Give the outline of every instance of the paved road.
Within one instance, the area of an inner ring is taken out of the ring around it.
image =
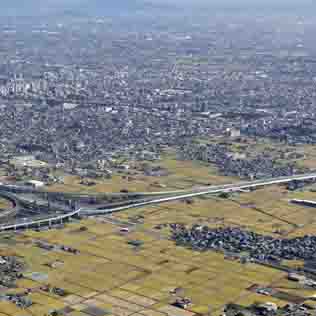
[[[227,192],[232,192],[264,186],[269,185],[287,183],[296,180],[303,180],[316,179],[316,172],[311,174],[306,174],[289,177],[270,178],[270,179],[251,181],[245,182],[241,182],[234,184],[230,184],[217,186],[213,186],[199,191],[190,193],[180,194],[173,196],[165,197],[161,198],[153,199],[149,201],[122,206],[117,208],[113,208],[101,210],[82,210],[81,213],[83,215],[98,215],[112,213],[120,211],[131,208],[141,207],[143,206],[163,203],[168,202],[196,197],[209,194],[215,194]]]
[[[48,225],[50,226],[56,223],[62,223],[67,220],[78,215],[81,211],[81,209],[79,209],[69,213],[47,218],[41,218],[30,221],[20,222],[8,225],[6,225],[0,226],[0,231],[16,230],[21,229],[25,229],[33,227],[39,227],[42,225]]]
[[[1,192],[0,190],[0,197],[8,201],[12,204],[12,207],[8,208],[0,214],[0,218],[7,218],[15,216],[18,212],[21,207],[20,204],[19,200],[12,194],[9,192]]]
[[[25,222],[8,225],[0,226],[0,231],[24,228],[43,225],[50,225],[57,222],[62,222],[73,217],[81,215],[89,216],[107,214],[113,213],[133,208],[143,207],[143,206],[159,204],[184,199],[186,199],[209,194],[216,194],[226,192],[233,192],[269,185],[287,183],[296,180],[300,181],[305,180],[316,179],[316,173],[311,173],[309,174],[305,174],[288,177],[283,177],[260,180],[244,182],[240,182],[235,184],[230,184],[210,187],[199,191],[192,190],[191,193],[182,193],[172,196],[162,197],[143,202],[133,203],[118,207],[100,210],[90,209],[79,209],[69,213],[53,217],[43,219],[39,219]]]

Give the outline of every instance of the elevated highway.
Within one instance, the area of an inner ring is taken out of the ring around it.
[[[46,225],[50,226],[55,223],[61,223],[74,217],[77,217],[81,215],[88,216],[109,214],[122,211],[128,209],[141,207],[186,199],[211,194],[217,194],[227,192],[237,192],[243,190],[261,187],[263,186],[288,183],[294,181],[299,181],[312,180],[316,179],[316,173],[312,173],[308,174],[304,174],[287,177],[282,177],[259,180],[241,182],[234,184],[229,184],[216,186],[212,186],[199,190],[192,190],[178,191],[174,195],[168,196],[163,196],[165,192],[161,192],[161,197],[154,198],[141,202],[125,202],[127,204],[116,207],[112,207],[101,209],[78,208],[78,209],[68,213],[52,217],[42,218],[32,220],[23,222],[9,224],[0,226],[0,231],[23,229],[34,227],[39,227],[42,225]]]
[[[11,205],[11,207],[7,208],[5,211],[1,212],[0,217],[1,219],[6,218],[12,217],[16,215],[17,215],[18,212],[20,208],[20,203],[18,199],[12,194],[8,192],[1,192],[0,190],[0,197],[8,201]]]
[[[26,221],[9,224],[0,226],[0,232],[2,231],[15,230],[32,228],[37,227],[46,226],[50,226],[54,224],[60,223],[61,224],[65,221],[69,220],[73,217],[78,216],[81,211],[81,209],[79,209],[72,212],[65,214],[60,215],[53,217],[35,219],[30,221]]]
[[[316,173],[311,174],[298,175],[290,177],[269,178],[271,179],[260,180],[245,182],[240,182],[235,184],[231,184],[216,186],[212,186],[206,189],[190,193],[178,194],[174,196],[162,197],[148,201],[137,203],[132,204],[116,208],[112,208],[101,210],[82,210],[81,213],[83,215],[99,215],[117,212],[130,208],[142,207],[148,205],[159,204],[179,200],[197,197],[209,194],[214,194],[234,192],[261,187],[263,186],[287,183],[294,181],[302,181],[307,180],[316,179]]]

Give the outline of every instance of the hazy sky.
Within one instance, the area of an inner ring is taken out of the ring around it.
[[[220,5],[227,6],[231,6],[235,7],[247,5],[254,6],[279,6],[281,5],[285,7],[288,6],[303,6],[315,4],[315,0],[147,0],[145,1],[154,3],[158,4],[161,3],[172,4],[193,5],[197,6],[201,5],[206,6],[204,5],[210,6],[214,5],[218,6]],[[125,0],[128,1],[133,1],[131,0]]]
[[[208,6],[217,5],[215,6],[222,5],[227,6],[227,5],[236,7],[241,6],[247,5],[254,6],[269,6],[280,5],[284,6],[293,5],[301,6],[315,3],[315,0],[136,0],[138,1],[132,0],[78,0],[44,0],[46,1],[38,0],[29,0],[24,2],[26,4],[32,2],[37,3],[41,6],[45,6],[46,4],[67,5],[77,5],[81,3],[100,3],[103,7],[107,2],[111,6],[116,4],[117,2],[120,3],[131,4],[134,2],[149,2],[157,4],[170,4],[191,5],[200,6],[198,5]],[[14,3],[19,3],[20,5],[25,1],[19,0],[0,0],[1,6],[5,6]]]
[[[205,4],[210,5],[214,4],[218,5],[219,4],[228,4],[236,6],[240,5],[249,4],[259,5],[264,4],[268,5],[269,4],[285,4],[283,5],[291,4],[295,4],[299,5],[306,4],[311,4],[315,1],[311,0],[145,0],[146,2],[159,3],[168,3],[173,4],[171,3],[184,4]]]
[[[316,7],[316,0],[26,0],[0,0],[0,15],[6,15],[7,13],[11,15],[19,15],[25,13],[33,15],[45,12],[60,12],[60,10],[70,10],[86,12],[95,12],[99,14],[107,13],[113,9],[121,11],[127,9],[130,13],[134,8],[140,9],[144,3],[149,3],[157,5],[171,5],[171,7],[174,5],[180,8],[188,8],[191,6],[198,8],[210,8],[223,9],[228,8],[245,10],[250,9],[289,9],[293,11],[302,9],[308,12],[313,12],[313,10],[308,7]],[[182,11],[176,11],[179,13]]]

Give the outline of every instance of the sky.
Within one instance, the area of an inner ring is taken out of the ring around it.
[[[312,1],[310,0],[259,0],[146,0],[147,2],[158,3],[180,3],[185,4],[183,3],[190,4],[210,4],[214,3],[218,4],[219,3],[236,5],[241,4],[260,4],[264,2],[266,4],[270,3],[270,4],[274,3],[285,4],[294,3],[299,5],[300,4],[305,2],[306,3],[312,3]]]
[[[5,15],[7,11],[14,15],[21,15],[25,13],[29,14],[34,13],[34,14],[42,12],[56,12],[60,10],[88,11],[102,13],[100,14],[106,13],[112,10],[123,10],[125,9],[131,12],[135,8],[136,9],[142,8],[143,4],[149,3],[158,6],[170,5],[170,8],[177,6],[181,8],[189,7],[202,8],[220,8],[245,9],[255,9],[257,8],[272,9],[276,8],[281,9],[307,9],[312,6],[316,7],[316,0],[26,0],[0,0],[0,14]]]
[[[169,4],[186,5],[198,7],[199,6],[206,6],[210,7],[214,6],[218,7],[222,6],[223,7],[233,7],[235,8],[248,6],[251,7],[284,7],[284,8],[289,7],[309,6],[314,4],[316,0],[145,0],[145,1],[157,4],[163,4],[161,3]]]
[[[44,0],[46,1],[38,0],[29,0],[24,2],[26,5],[32,2],[39,4],[43,6],[48,5],[54,5],[58,6],[65,5],[67,6],[72,5],[76,6],[82,3],[100,3],[103,7],[107,2],[111,6],[116,4],[117,2],[126,4],[130,5],[134,2],[139,2],[159,4],[171,4],[195,6],[207,6],[218,5],[238,7],[239,6],[268,6],[281,5],[285,7],[291,5],[301,6],[311,4],[316,0],[136,0],[138,1],[132,0]],[[12,5],[13,2],[20,5],[25,1],[17,0],[0,0],[0,6],[4,7]]]

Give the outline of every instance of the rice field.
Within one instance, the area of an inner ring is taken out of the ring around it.
[[[92,218],[69,223],[63,228],[38,232],[30,230],[12,236],[13,249],[12,244],[0,243],[1,254],[12,252],[23,258],[27,265],[24,277],[18,280],[16,289],[4,290],[0,291],[20,293],[28,289],[32,290],[29,296],[33,303],[31,307],[22,309],[10,302],[0,301],[0,316],[46,316],[53,310],[63,311],[67,316],[101,316],[105,315],[122,316],[183,316],[206,315],[211,308],[213,315],[219,315],[226,303],[250,304],[256,302],[272,301],[281,306],[289,302],[249,292],[248,288],[253,285],[271,286],[308,298],[312,293],[295,289],[284,272],[251,263],[243,264],[239,262],[225,259],[223,254],[209,251],[201,253],[177,246],[170,239],[169,223],[182,223],[188,225],[201,224],[213,227],[226,226],[238,226],[264,234],[279,236],[300,236],[306,234],[316,234],[316,209],[303,207],[289,203],[291,198],[305,198],[314,199],[313,192],[288,192],[284,187],[273,186],[254,191],[234,194],[227,198],[211,197],[197,198],[190,204],[185,201],[180,201],[131,210],[113,215],[113,218]],[[236,180],[220,176],[210,167],[196,162],[178,161],[173,156],[169,156],[159,163],[171,171],[169,175],[158,180],[166,185],[165,190],[184,188],[210,183],[229,183]],[[153,191],[151,184],[157,178],[140,176],[131,182],[118,175],[114,175],[113,179],[98,182],[96,186],[89,188],[81,186],[77,177],[66,176],[64,185],[53,186],[50,190],[61,190],[83,192],[116,192],[123,188],[136,191]],[[79,250],[79,254],[73,254],[60,250],[45,250],[35,245],[38,240],[59,246],[64,245]],[[64,289],[68,295],[64,297],[43,291],[39,287],[47,285]],[[178,296],[192,299],[192,304],[185,310],[172,305]],[[130,231],[123,234],[120,229],[126,223],[132,223]],[[141,241],[140,246],[134,246],[132,241]],[[175,289],[179,290],[180,294],[172,294]],[[300,261],[292,265],[302,265]],[[86,230],[79,230],[84,226]]]

